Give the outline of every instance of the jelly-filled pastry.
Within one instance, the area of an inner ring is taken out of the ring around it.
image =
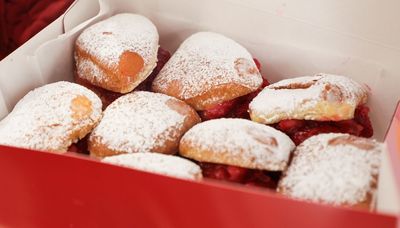
[[[329,134],[320,134],[309,138],[299,145],[294,152],[293,158],[291,163],[287,170],[283,173],[283,178],[280,180],[277,191],[290,197],[294,198],[335,205],[349,206],[370,209],[374,208],[374,202],[378,180],[378,176],[380,164],[380,157],[383,150],[383,145],[373,140],[340,133],[331,133]]]
[[[184,102],[172,97],[162,94],[142,91],[138,91],[123,96],[114,101],[105,111],[102,119],[98,126],[94,129],[89,138],[88,147],[91,155],[97,157],[102,157],[126,153],[132,153],[144,151],[149,151],[168,154],[173,154],[178,152],[179,141],[181,137],[187,130],[201,121],[195,110]]]
[[[103,105],[103,110],[115,100],[120,97],[124,95],[124,94],[116,92],[111,91],[94,85],[89,81],[80,77],[79,78],[75,72],[75,82],[86,87],[94,92],[99,96],[102,101]],[[157,64],[150,75],[134,89],[137,91],[139,90],[142,91],[151,91],[151,85],[155,77],[159,72],[171,56],[171,54],[166,50],[160,47],[157,54]]]
[[[89,27],[82,32],[76,41],[75,46],[75,52],[76,72],[77,76],[88,81],[94,85],[114,92],[123,93],[130,92],[150,75],[153,69],[156,67],[159,36],[156,28],[150,20],[141,15],[124,13],[125,14],[118,14],[103,21],[97,23]]]
[[[184,101],[199,111],[202,111],[213,108],[217,105],[245,95],[257,90],[262,84],[263,80],[259,71],[250,53],[243,47],[231,39],[219,34],[210,32],[200,32],[192,35],[184,41],[163,68],[153,82],[152,91],[163,93],[175,97]]]
[[[127,154],[123,154],[106,157],[102,159],[103,162],[126,167],[140,170],[169,176],[178,178],[194,180],[202,180],[202,175],[200,167],[195,163],[183,158],[177,156],[146,152],[141,153]]]
[[[348,78],[343,76],[324,74],[317,74],[319,75],[301,77],[283,80],[265,87],[253,100],[249,106],[250,117],[254,121],[265,124],[275,124],[275,127],[286,133],[293,139],[296,144],[300,143],[310,136],[320,133],[340,132],[345,133],[349,133],[358,136],[371,137],[373,133],[372,127],[368,115],[369,109],[364,105],[367,101],[368,96],[368,92],[367,88]]]
[[[295,148],[294,144],[287,135],[271,127],[244,119],[224,118],[211,120],[199,124],[190,129],[182,138],[179,148],[180,155],[200,162],[203,172],[204,177],[226,180],[245,184],[262,186],[271,188],[275,188],[281,171],[286,168],[289,158],[290,152]]]
[[[76,142],[90,132],[100,120],[102,115],[102,110],[101,101],[93,92],[86,88],[77,84],[62,81],[46,85],[33,90],[23,97],[16,105],[10,114],[0,122],[0,144],[26,148],[40,150],[46,150],[54,152],[65,152],[71,144]]]

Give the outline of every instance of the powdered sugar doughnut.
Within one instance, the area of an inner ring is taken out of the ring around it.
[[[294,157],[288,169],[284,172],[283,177],[279,183],[278,192],[291,197],[322,203],[326,203],[336,205],[344,205],[368,208],[373,206],[373,200],[376,190],[378,176],[380,163],[380,157],[383,150],[383,145],[373,140],[354,136],[346,134],[339,134],[331,133],[329,134],[320,134],[309,138],[299,145],[294,152]]]
[[[159,38],[157,30],[153,23],[149,20],[141,15],[124,13],[116,15],[91,26],[82,32],[76,41],[75,50],[75,56],[77,75],[95,85],[111,91],[122,93],[126,93],[131,91],[145,79],[148,77],[156,65],[157,59],[158,42]]]
[[[9,115],[0,122],[0,144],[39,150],[47,150],[57,152],[65,152],[71,144],[76,142],[90,132],[93,128],[100,120],[102,114],[101,101],[93,92],[80,85],[68,82],[57,82],[51,84],[45,85],[30,92],[20,100]]]
[[[146,171],[184,179],[198,180],[202,179],[202,175],[200,167],[194,163],[186,159],[171,155],[167,155],[163,154],[144,152],[146,153],[125,154],[110,156],[102,159],[103,162]]]
[[[257,169],[273,171],[280,171],[286,168],[290,153],[294,148],[294,144],[289,137],[274,128],[243,119],[216,119],[204,122],[197,125],[190,129],[182,138],[179,149],[181,155],[198,161],[237,166],[252,169]]]
[[[89,150],[92,156],[101,157],[125,153],[132,153],[144,151],[151,151],[160,153],[173,154],[177,152],[180,138],[189,128],[198,123],[200,119],[195,110],[185,103],[175,98],[162,94],[141,91],[128,94],[121,97],[108,106],[104,113],[104,117],[92,133],[89,139]]]
[[[266,124],[272,124],[287,119],[299,119],[325,121],[334,121],[350,119],[354,117],[355,110],[358,105],[366,103],[368,95],[367,89],[349,78],[342,76],[326,74],[316,74],[318,75],[301,77],[283,80],[265,87],[253,100],[249,106],[251,120]]]
[[[153,82],[152,90],[178,98],[189,104],[197,110],[205,110],[215,105],[247,94],[256,90],[262,85],[262,78],[249,52],[239,44],[232,40],[222,35],[210,32],[200,32],[191,36],[184,41],[163,68]]]

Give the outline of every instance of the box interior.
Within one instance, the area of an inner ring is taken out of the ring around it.
[[[62,26],[51,29],[53,35],[59,32],[59,36],[27,51],[17,51],[0,63],[0,118],[5,116],[22,96],[32,89],[46,83],[62,80],[72,80],[73,66],[73,45],[76,38],[84,28],[114,14],[124,12],[140,13],[150,18],[156,25],[160,34],[160,45],[173,52],[186,37],[195,32],[205,30],[218,32],[230,37],[242,44],[262,63],[262,72],[272,83],[281,79],[298,76],[311,75],[322,72],[345,75],[369,86],[371,90],[369,105],[371,109],[371,117],[375,131],[374,138],[383,140],[400,95],[397,85],[400,85],[400,63],[400,29],[395,30],[392,21],[386,17],[400,18],[393,10],[400,4],[393,0],[383,4],[371,0],[354,3],[339,3],[333,0],[327,1],[323,4],[316,0],[311,1],[321,10],[311,12],[311,2],[293,1],[289,4],[276,1],[251,0],[247,1],[233,0],[225,0],[215,1],[211,0],[197,1],[172,0],[168,1],[156,0],[151,1],[129,0],[95,0],[85,1],[81,0],[68,10],[62,19]],[[385,153],[379,185],[378,211],[387,213],[398,214],[400,210],[399,193],[394,183],[393,170],[387,153]],[[387,16],[376,21],[362,10],[373,8],[382,13],[386,12]]]

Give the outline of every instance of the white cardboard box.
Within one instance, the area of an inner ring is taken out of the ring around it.
[[[73,43],[81,31],[89,25],[119,12],[131,12],[143,14],[151,19],[159,29],[161,46],[173,52],[185,38],[196,31],[207,30],[218,32],[231,37],[243,45],[262,63],[264,75],[272,82],[289,77],[315,74],[321,72],[345,75],[367,85],[372,89],[369,104],[371,108],[371,117],[375,131],[375,138],[383,140],[400,96],[400,25],[400,13],[400,1],[392,0],[383,1],[365,0],[342,1],[330,0],[267,1],[259,0],[212,0],[196,1],[174,0],[165,1],[159,0],[142,1],[138,0],[81,0],[75,2],[66,13],[9,56],[0,62],[0,118],[5,116],[22,96],[32,89],[43,84],[60,80],[72,80],[73,68]],[[400,214],[400,199],[388,154],[385,154],[379,184],[378,211],[395,215]]]

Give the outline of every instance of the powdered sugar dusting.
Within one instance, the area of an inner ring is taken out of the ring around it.
[[[101,100],[91,91],[82,86],[68,82],[57,82],[40,87],[30,92],[20,100],[9,115],[0,122],[0,144],[42,150],[66,151],[69,145],[73,143],[70,139],[72,133],[80,129],[95,125],[101,119]],[[91,113],[87,118],[79,119],[74,119],[71,107],[72,100],[79,96],[83,96],[89,99],[91,103]]]
[[[290,138],[283,133],[271,127],[267,126],[243,119],[233,119],[223,118],[208,121],[198,124],[188,131],[183,137],[181,142],[190,142],[191,146],[203,150],[210,150],[216,153],[226,153],[233,157],[243,160],[251,160],[256,164],[256,168],[265,170],[267,165],[269,170],[280,170],[284,169],[289,158],[289,154],[295,147]]]
[[[255,90],[262,84],[262,78],[250,54],[244,47],[232,40],[222,35],[210,32],[199,32],[186,39],[163,68],[152,84],[164,91],[173,81],[179,81],[181,88],[179,98],[184,99],[188,99],[200,95],[217,86],[229,83],[236,83]],[[250,68],[256,70],[253,72],[245,72]]]
[[[93,81],[95,77],[99,77],[102,78],[106,83],[109,79],[109,78],[105,72],[90,60],[88,59],[80,59],[80,60],[76,62],[77,70],[78,71],[80,76],[85,76],[86,80]]]
[[[105,110],[103,119],[91,134],[91,140],[99,139],[101,143],[114,150],[129,153],[144,151],[150,151],[155,147],[162,146],[168,140],[178,139],[178,129],[182,128],[183,124],[185,120],[185,116],[171,109],[166,103],[169,100],[176,99],[163,94],[140,91],[122,96],[115,101]]]
[[[145,65],[154,63],[157,57],[158,43],[159,38],[157,30],[154,24],[150,20],[143,16],[135,14],[126,14],[119,14],[93,25],[82,32],[76,41],[79,48],[93,56],[108,68],[115,69],[118,65],[121,56],[123,52],[128,51],[134,52],[138,54],[143,58]],[[97,75],[93,74],[97,77],[102,77],[102,74]]]
[[[322,134],[311,137],[298,146],[294,153],[294,157],[292,162],[279,184],[278,191],[295,198],[337,205],[352,205],[365,201],[368,194],[374,195],[380,163],[380,157],[383,149],[383,145],[373,140],[351,136],[347,134],[332,134]]]
[[[353,118],[355,109],[357,106],[366,102],[368,92],[367,88],[344,76],[325,74],[318,74],[314,76],[299,77],[283,80],[265,87],[253,100],[249,106],[250,112],[259,118],[264,119],[264,122],[269,124],[278,122],[283,119],[301,119],[322,120],[323,116],[318,117],[313,111],[320,102],[324,102],[341,104],[345,104],[352,108],[347,119]]]
[[[197,180],[202,178],[201,170],[199,166],[192,162],[186,159],[171,155],[167,155],[156,153],[149,153],[147,152],[145,153],[125,154],[107,157],[101,160],[104,162],[108,163],[141,170],[165,175],[179,178]]]

